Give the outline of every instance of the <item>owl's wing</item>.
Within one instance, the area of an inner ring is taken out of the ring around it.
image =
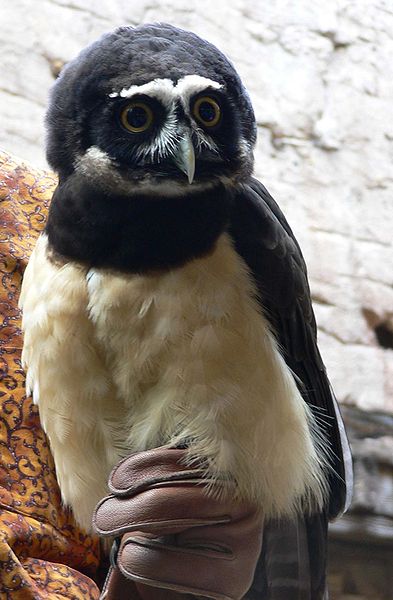
[[[281,210],[262,184],[252,178],[248,183],[241,186],[235,196],[230,226],[230,230],[236,249],[248,266],[256,284],[259,303],[277,338],[286,362],[294,374],[300,391],[311,408],[320,427],[329,443],[332,469],[329,475],[330,497],[326,513],[302,518],[295,521],[269,524],[266,532],[263,556],[265,583],[257,582],[258,574],[254,583],[255,594],[260,585],[267,585],[270,594],[267,598],[282,600],[287,598],[312,600],[323,598],[322,592],[326,558],[327,519],[335,517],[346,509],[350,501],[352,485],[352,463],[347,439],[338,406],[327,377],[317,345],[315,317],[313,313],[305,263],[298,244]],[[288,557],[275,552],[280,548],[288,548]],[[250,593],[249,599],[259,597]],[[301,592],[309,586],[309,592]]]

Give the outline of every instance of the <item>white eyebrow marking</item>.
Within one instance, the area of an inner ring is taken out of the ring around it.
[[[181,99],[183,104],[186,109],[189,103],[189,99],[194,95],[208,88],[213,89],[219,89],[223,87],[221,84],[210,79],[197,75],[187,75],[179,80],[175,89],[177,93],[177,97]]]
[[[222,84],[198,75],[188,75],[178,80],[176,87],[173,81],[167,78],[157,78],[150,82],[140,85],[132,85],[128,88],[124,88],[119,92],[113,92],[109,94],[109,98],[130,98],[136,95],[147,95],[160,100],[165,107],[170,108],[176,100],[181,100],[184,108],[188,107],[190,97],[208,88],[217,89],[222,88]]]
[[[173,104],[174,94],[174,83],[169,79],[154,79],[153,81],[140,85],[133,85],[128,88],[124,88],[119,92],[114,92],[108,95],[111,98],[117,97],[126,98],[130,98],[136,95],[147,95],[158,99],[168,108]]]

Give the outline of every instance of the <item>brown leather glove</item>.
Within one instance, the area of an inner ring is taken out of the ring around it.
[[[118,464],[110,476],[109,487],[112,494],[101,501],[96,509],[93,520],[96,531],[103,536],[116,536],[120,541],[112,557],[114,567],[110,570],[102,595],[105,600],[184,600],[186,594],[219,600],[240,600],[251,586],[262,543],[263,518],[254,506],[229,499],[218,500],[214,493],[219,491],[219,483],[212,494],[206,495],[206,483],[201,472],[184,465],[185,450],[160,448],[129,456]]]

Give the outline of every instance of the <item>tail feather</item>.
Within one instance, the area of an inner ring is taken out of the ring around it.
[[[328,600],[326,581],[327,539],[327,519],[325,514],[320,514],[288,520],[271,521],[265,525],[263,546],[252,586],[244,600]]]

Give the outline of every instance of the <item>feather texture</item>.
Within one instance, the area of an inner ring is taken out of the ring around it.
[[[40,390],[39,406],[42,422],[50,440],[64,501],[71,506],[79,523],[88,529],[94,505],[106,493],[106,481],[111,468],[123,455],[163,444],[189,443],[188,457],[190,462],[201,464],[209,478],[229,477],[236,480],[239,496],[258,501],[267,517],[289,515],[301,508],[323,505],[325,490],[323,455],[313,431],[315,425],[256,300],[256,290],[243,259],[235,252],[229,234],[222,234],[210,255],[196,259],[177,269],[148,275],[119,274],[103,270],[89,270],[74,263],[58,265],[49,259],[46,235],[40,238],[26,271],[21,299],[25,337],[23,360],[27,368],[30,390],[38,385]]]
[[[255,179],[251,179],[248,183],[240,187],[234,205],[231,221],[231,231],[237,251],[246,263],[257,290],[257,296],[261,309],[265,311],[279,344],[286,362],[296,377],[300,391],[313,412],[315,418],[329,443],[330,469],[328,474],[330,491],[328,513],[330,518],[334,518],[348,508],[352,494],[352,460],[342,419],[317,346],[317,331],[308,282],[306,266],[299,246],[292,231],[279,207],[263,185]]]

